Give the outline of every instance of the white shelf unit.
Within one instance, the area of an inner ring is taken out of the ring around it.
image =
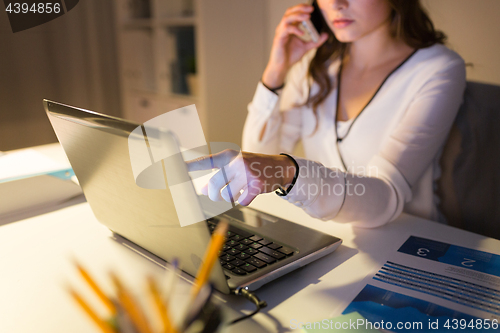
[[[265,0],[115,0],[115,7],[123,117],[141,123],[159,115],[186,105],[195,104],[199,113],[207,141],[227,141],[240,144],[242,127],[246,114],[246,106],[251,99],[266,62],[265,45]],[[196,81],[190,87],[188,80]],[[189,75],[194,70],[196,75]]]

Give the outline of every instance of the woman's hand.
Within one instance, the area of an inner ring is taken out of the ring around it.
[[[237,201],[242,205],[247,206],[257,195],[274,191],[280,187],[285,188],[292,182],[296,169],[295,164],[291,161],[289,157],[282,155],[269,155],[246,152],[241,152],[234,150],[225,150],[219,153],[202,157],[187,162],[189,172],[203,170],[209,170],[215,168],[220,169],[202,189],[202,193],[214,201],[220,201],[224,200],[228,202]]]
[[[328,39],[328,33],[321,33],[318,42],[306,42],[297,37],[305,35],[303,31],[299,29],[298,25],[302,21],[310,19],[310,15],[314,9],[311,5],[301,4],[296,6],[289,8],[285,13],[275,32],[270,58],[262,78],[262,82],[267,86],[273,88],[281,86],[283,83],[286,75],[291,66],[302,58],[308,51],[321,45]]]

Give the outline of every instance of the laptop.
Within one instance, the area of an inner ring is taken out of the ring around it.
[[[196,192],[185,163],[188,158],[182,154],[174,134],[170,132],[158,136],[164,148],[169,150],[169,156],[177,156],[164,164],[167,171],[176,173],[176,177],[189,180],[182,193],[182,202],[190,203],[179,207],[179,198],[175,199],[169,187],[155,189],[139,187],[136,183],[129,153],[129,138],[140,125],[126,120],[50,101],[44,99],[43,104],[48,117],[77,177],[86,198],[97,220],[121,238],[146,252],[170,263],[177,258],[183,271],[192,276],[196,275],[213,231],[220,220],[225,219],[230,225],[226,241],[209,279],[216,289],[227,294],[239,288],[255,290],[263,285],[336,250],[341,243],[341,239],[251,208],[236,206],[216,216],[209,212],[210,199]],[[183,214],[202,216],[199,222],[181,226],[178,217]],[[154,144],[153,140],[148,134],[149,144]]]

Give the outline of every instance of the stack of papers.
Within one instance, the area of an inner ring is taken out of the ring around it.
[[[500,327],[500,254],[483,251],[416,236],[410,236],[379,270],[374,276],[367,278],[365,287],[342,313],[349,314],[356,311],[379,327],[392,332],[447,332],[452,331],[475,332],[488,332],[497,331]]]
[[[301,327],[303,333],[315,333],[338,332],[350,332],[363,333],[380,332],[380,330],[374,329],[366,319],[357,312],[351,312],[351,313],[334,318],[320,320],[315,322],[297,323],[298,327]]]
[[[28,149],[19,152],[4,154],[0,155],[0,216],[15,214],[57,203],[64,201],[79,195],[82,193],[80,186],[76,183],[73,171],[65,165],[51,159],[33,150]]]

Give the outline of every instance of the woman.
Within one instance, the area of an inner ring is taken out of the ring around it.
[[[237,200],[246,206],[259,194],[281,188],[278,193],[314,217],[352,223],[357,226],[376,227],[394,219],[403,211],[429,219],[439,220],[438,201],[434,194],[434,182],[439,176],[438,161],[442,147],[460,105],[465,87],[465,66],[460,56],[443,46],[444,35],[434,30],[432,23],[417,0],[317,0],[324,24],[318,42],[306,42],[298,37],[304,34],[298,27],[301,21],[309,19],[314,7],[306,4],[288,8],[276,30],[270,58],[249,109],[243,136],[243,154],[230,150],[190,164],[192,170],[205,168],[209,160],[216,167],[227,166],[213,177],[203,191],[213,200]],[[306,159],[276,154],[292,152],[300,139],[303,143]]]

